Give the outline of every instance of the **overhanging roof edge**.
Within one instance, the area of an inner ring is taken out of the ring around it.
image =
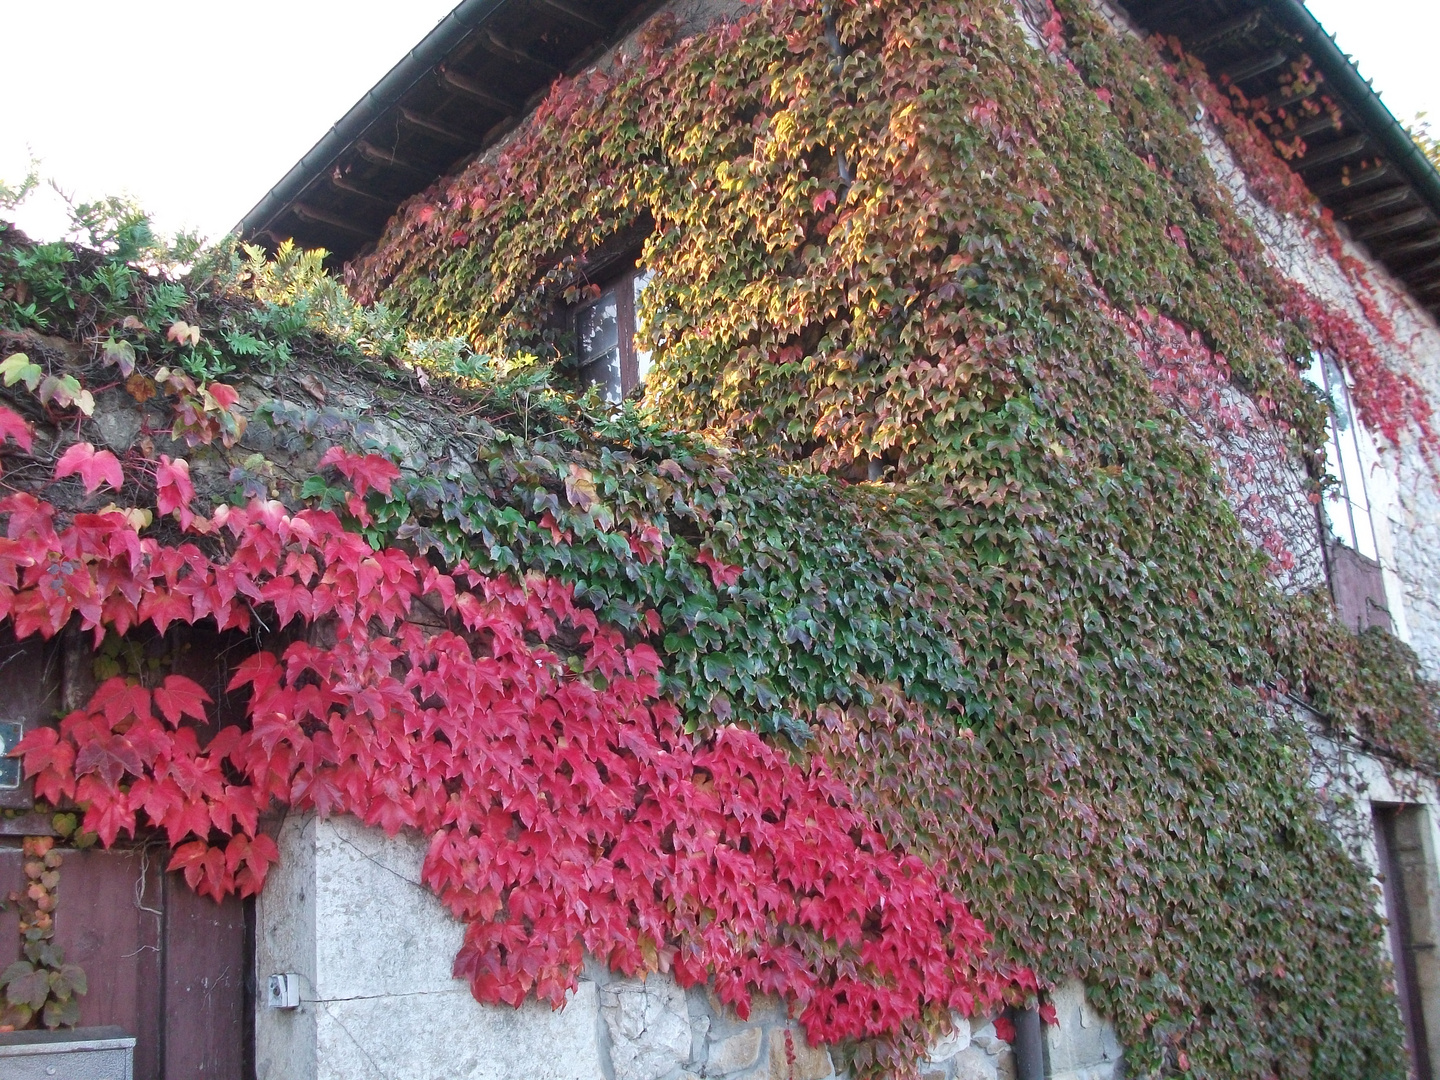
[[[375,120],[400,101],[407,92],[434,69],[464,38],[505,6],[510,0],[462,0],[440,22],[333,126],[238,223],[234,230],[242,237],[250,237],[265,231],[311,183],[329,169],[346,149],[356,141]]]
[[[1393,159],[1436,215],[1440,219],[1440,173],[1419,148],[1373,87],[1360,73],[1353,60],[1343,51],[1301,0],[1265,0],[1265,5],[1292,31],[1299,35],[1307,52],[1320,68],[1327,82],[1339,95],[1344,103],[1355,110],[1365,128],[1383,146],[1386,156]]]

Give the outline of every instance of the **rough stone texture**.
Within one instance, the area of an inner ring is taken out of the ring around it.
[[[462,943],[463,927],[448,915],[420,879],[424,846],[410,834],[388,839],[380,829],[367,828],[349,816],[319,821],[315,836],[316,898],[320,946],[317,952],[316,993],[321,998],[379,997],[469,991],[451,975],[451,964]]]
[[[317,1048],[317,1023],[315,1002],[316,934],[314,837],[315,819],[307,815],[288,815],[275,836],[282,858],[271,870],[256,904],[256,977],[259,991],[255,1030],[257,1080],[313,1080],[316,1074]],[[296,1010],[270,1010],[263,1006],[263,995],[269,974],[296,973],[301,977],[302,1005]]]
[[[619,981],[611,983],[600,990],[600,1007],[610,1038],[610,1054],[616,1080],[656,1080],[689,1061],[692,1050],[692,1030],[685,993],[672,978],[653,976],[642,981]]]
[[[713,1068],[710,1062],[711,1055],[709,1036],[713,1021],[707,1011],[698,1011],[692,1007],[691,1012],[691,1049],[690,1060],[691,1064]],[[693,1000],[687,994],[687,1003]]]
[[[723,1040],[710,1049],[706,1066],[706,1075],[717,1076],[735,1072],[755,1066],[759,1059],[763,1032],[759,1027],[753,1027]]]
[[[257,1080],[827,1080],[837,1074],[827,1047],[812,1047],[778,998],[756,997],[748,1020],[742,1020],[705,986],[684,990],[667,974],[624,980],[591,960],[579,987],[561,1011],[531,1000],[519,1008],[479,1005],[449,970],[463,930],[419,880],[425,844],[412,834],[390,838],[349,818],[318,820],[312,815],[289,815],[277,833],[282,856],[257,906],[257,978],[262,986],[270,973],[295,972],[302,976],[302,1005],[295,1011],[257,1011]],[[1085,1007],[1078,983],[1056,992],[1061,1026],[1048,1032],[1051,1056],[1064,1080],[1113,1080],[1113,1072],[1076,1071],[1119,1060],[1113,1030]],[[926,1080],[1014,1080],[1014,1054],[983,1018],[972,1021],[956,1014],[952,1032],[936,1041],[924,1070]]]
[[[835,1074],[829,1051],[822,1047],[811,1047],[806,1041],[803,1032],[797,1028],[778,1028],[769,1033],[769,1080],[821,1080]]]
[[[556,1080],[599,1080],[601,1075],[595,1032],[598,1011],[595,984],[584,982],[560,1012],[532,999],[518,1008],[478,1005],[465,987],[429,994],[371,997],[329,1002],[321,1005],[318,1080]]]
[[[967,1048],[971,1042],[971,1024],[968,1018],[952,1013],[953,1030],[947,1035],[938,1040],[931,1049],[928,1057],[931,1062],[945,1062]]]
[[[954,1031],[936,1041],[928,1056],[928,1065],[924,1068],[925,1080],[1015,1080],[1015,1058],[1011,1046],[997,1037],[993,1022],[983,1017],[967,1019],[953,1014]]]
[[[104,445],[118,453],[129,450],[141,431],[143,420],[142,413],[128,393],[116,390],[99,395],[93,418]]]
[[[1056,989],[1051,996],[1057,1015],[1057,1025],[1044,1028],[1051,1080],[1113,1080],[1121,1075],[1121,1049],[1113,1026],[1096,1012],[1086,1000],[1083,985],[1077,980],[1071,980]]]
[[[451,978],[450,969],[463,929],[418,880],[425,844],[415,835],[390,838],[349,818],[317,820],[311,815],[291,815],[278,834],[281,858],[265,888],[257,912],[257,979],[262,987],[270,973],[296,972],[302,975],[302,1005],[295,1011],[270,1010],[260,1001],[256,1016],[258,1080],[604,1080],[598,994],[594,981],[584,980],[561,1011],[531,1000],[518,1009],[477,1004],[465,983]]]
[[[952,1074],[953,1080],[997,1080],[998,1074],[996,1059],[977,1046],[972,1045],[955,1057]]]

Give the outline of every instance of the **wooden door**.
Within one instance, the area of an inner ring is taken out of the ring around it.
[[[82,1026],[118,1025],[137,1037],[134,1080],[249,1080],[253,1075],[253,1006],[249,906],[233,897],[221,904],[194,895],[178,875],[164,873],[165,848],[67,851],[62,867],[55,918],[55,938],[67,961],[80,964],[87,974],[88,992],[80,1004]],[[6,838],[0,848],[0,881],[6,894],[23,880],[18,839]],[[14,913],[0,919],[0,954],[7,962],[20,953]]]

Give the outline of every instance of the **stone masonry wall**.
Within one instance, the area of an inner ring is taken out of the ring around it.
[[[1346,240],[1343,252],[1364,267],[1363,277],[1379,309],[1395,328],[1394,341],[1387,341],[1369,322],[1354,281],[1321,244],[1318,222],[1308,215],[1279,214],[1252,192],[1245,174],[1214,125],[1201,112],[1194,125],[1214,171],[1256,233],[1275,268],[1360,325],[1389,366],[1414,378],[1425,390],[1432,403],[1440,404],[1440,327],[1361,245]],[[1440,467],[1428,462],[1413,431],[1396,447],[1381,444],[1366,463],[1389,605],[1396,632],[1416,649],[1431,677],[1440,677],[1440,481]],[[1127,18],[1104,0],[1093,0],[1112,25],[1123,32],[1135,33]]]
[[[280,829],[281,859],[257,905],[257,976],[262,990],[270,973],[295,972],[302,982],[301,1006],[291,1011],[256,1006],[257,1078],[264,1080],[827,1080],[847,1077],[842,1054],[806,1044],[802,1031],[777,1002],[760,1000],[744,1022],[703,988],[682,989],[666,974],[627,981],[593,962],[561,1011],[530,1000],[518,1008],[479,1005],[449,970],[463,931],[418,879],[424,846],[416,837],[389,838],[352,820],[294,815]],[[1432,675],[1440,675],[1440,496],[1434,476],[1414,442],[1383,450],[1373,463],[1381,552],[1396,629],[1413,643]],[[1314,223],[1276,214],[1251,194],[1244,177],[1218,134],[1203,120],[1196,124],[1215,169],[1281,269],[1364,326],[1366,320],[1345,273],[1314,243]],[[1047,1075],[1054,1080],[1120,1080],[1124,1065],[1113,1027],[1087,1004],[1081,984],[1071,981],[1052,992],[1058,1023],[1046,1029]],[[1387,359],[1414,377],[1440,402],[1440,328],[1353,244],[1349,252],[1367,263],[1374,288],[1399,331],[1397,345],[1375,342]],[[936,1044],[922,1070],[923,1080],[1013,1080],[1015,1057],[989,1020],[956,1018],[954,1031]],[[1363,848],[1370,804],[1414,800],[1414,790],[1396,791],[1388,771],[1368,758],[1349,769],[1355,836]],[[683,0],[671,6],[687,31],[734,10],[729,0]],[[1296,578],[1314,579],[1314,557],[1306,551]],[[1420,800],[1440,822],[1433,786]],[[1325,757],[1338,763],[1345,755],[1333,746]]]

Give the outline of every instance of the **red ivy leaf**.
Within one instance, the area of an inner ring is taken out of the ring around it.
[[[388,496],[391,492],[391,484],[400,474],[399,467],[384,457],[376,454],[356,455],[341,446],[335,446],[328,449],[319,462],[321,468],[333,466],[350,481],[357,496],[363,498],[368,490],[374,489]]]
[[[176,513],[182,529],[188,529],[194,516],[189,507],[196,493],[190,477],[188,462],[183,459],[171,460],[167,455],[161,455],[156,474],[157,506],[161,514]]]
[[[72,475],[79,475],[87,493],[93,493],[104,482],[117,490],[123,485],[123,473],[118,459],[107,450],[97,451],[90,442],[79,442],[70,446],[58,461],[54,473],[54,480],[59,480]]]
[[[726,564],[707,549],[701,548],[696,556],[696,561],[709,569],[714,584],[717,589],[726,588],[734,584],[739,578],[742,571],[741,567]]]
[[[204,723],[207,717],[204,705],[211,703],[212,699],[198,684],[183,676],[171,675],[165,678],[162,686],[153,691],[154,701],[167,721],[178,728],[182,716],[188,715]]]
[[[32,446],[32,434],[28,424],[19,416],[8,408],[0,406],[0,439],[6,436],[10,437],[24,450],[29,451]]]

